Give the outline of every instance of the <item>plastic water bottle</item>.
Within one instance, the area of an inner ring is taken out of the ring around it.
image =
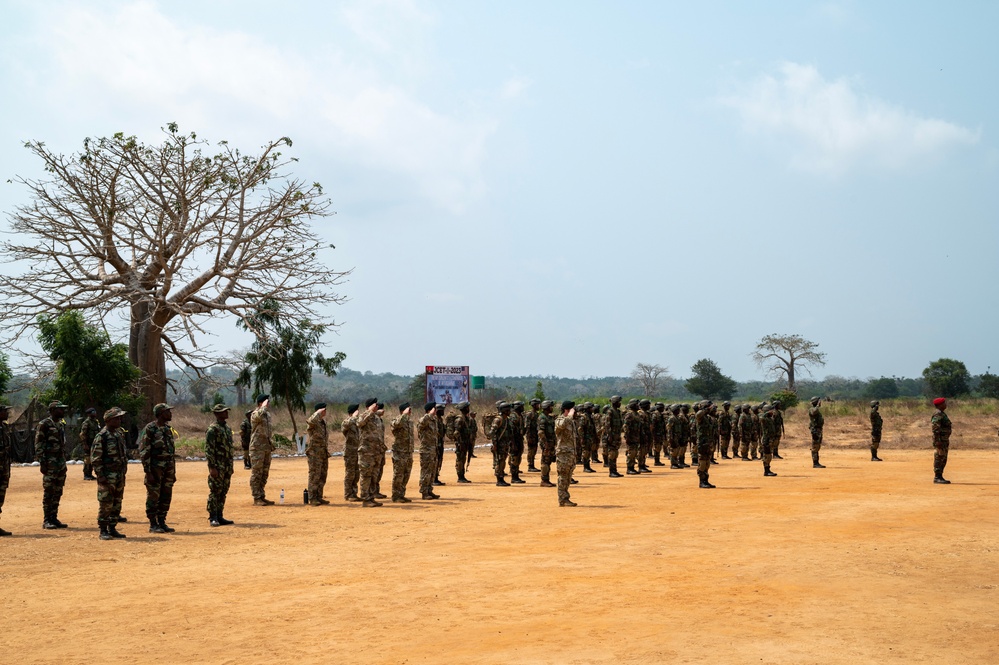
[[[280,503],[282,504],[284,503],[285,495],[284,489],[282,488],[280,492]]]

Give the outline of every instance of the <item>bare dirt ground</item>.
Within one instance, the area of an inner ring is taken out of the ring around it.
[[[711,470],[716,490],[699,490],[693,469],[617,479],[578,472],[572,495],[579,508],[558,508],[554,490],[539,488],[537,474],[527,474],[531,484],[502,489],[493,486],[486,449],[472,462],[471,485],[454,484],[453,455],[447,454],[441,500],[369,509],[342,502],[342,462],[333,458],[327,492],[333,506],[302,506],[305,459],[274,460],[268,495],[286,489],[285,505],[252,507],[245,470],[238,463],[226,513],[237,525],[211,529],[205,516],[206,468],[202,462],[179,462],[171,521],[175,535],[149,535],[143,516],[142,467],[130,466],[124,505],[126,541],[98,541],[96,487],[83,481],[81,467],[72,465],[60,516],[71,529],[42,531],[38,468],[15,468],[0,524],[16,534],[0,541],[0,662],[325,663],[999,663],[999,460],[993,431],[984,426],[974,449],[952,446],[948,486],[933,485],[930,447],[894,450],[887,429],[882,463],[870,463],[866,450],[827,446],[825,471],[813,469],[801,432],[784,447],[787,460],[773,463],[778,478],[763,478],[760,462],[725,461]]]

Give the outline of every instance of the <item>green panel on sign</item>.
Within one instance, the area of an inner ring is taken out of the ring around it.
[[[471,376],[471,389],[485,389],[485,376]]]

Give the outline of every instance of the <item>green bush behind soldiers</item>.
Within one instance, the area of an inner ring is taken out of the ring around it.
[[[326,403],[316,403],[314,412],[307,420],[307,445],[306,452],[308,464],[308,483],[307,488],[310,506],[328,505],[329,501],[324,499],[324,490],[327,480],[329,463],[328,432],[327,424],[325,419],[327,407]]]
[[[39,464],[43,479],[43,498],[42,502],[44,519],[43,529],[56,529],[67,528],[67,525],[59,521],[58,513],[67,473],[65,454],[65,423],[63,419],[68,406],[57,401],[52,401],[48,407],[49,415],[37,424],[35,438],[35,457]]]
[[[871,410],[870,414],[871,432],[871,444],[870,448],[871,454],[871,461],[882,461],[878,455],[878,451],[882,435],[883,419],[879,412],[879,401],[872,401],[870,404]]]
[[[215,421],[206,432],[205,450],[209,474],[208,479],[209,494],[207,504],[210,526],[216,527],[234,524],[231,520],[226,519],[223,513],[233,471],[233,455],[234,449],[233,432],[227,421],[230,409],[224,404],[217,404],[212,409]]]
[[[97,432],[90,446],[91,463],[97,485],[97,497],[99,505],[98,520],[101,540],[121,539],[127,537],[116,530],[119,523],[128,462],[125,431],[120,427],[125,412],[117,407],[112,407],[103,414],[105,426]]]
[[[13,429],[7,421],[10,411],[10,406],[0,402],[0,513],[1,515],[10,478],[10,469],[12,458],[13,436]],[[0,528],[0,537],[13,535],[8,531]]]
[[[811,452],[813,463],[813,468],[826,468],[820,463],[819,458],[823,437],[824,419],[820,410],[820,397],[812,397],[810,400],[811,407],[808,412],[809,418],[809,428],[812,440]]]
[[[85,410],[86,417],[81,424],[80,431],[80,443],[82,451],[83,463],[83,479],[87,481],[93,481],[97,479],[93,476],[91,457],[91,446],[101,427],[96,417],[96,409],[91,407]]]

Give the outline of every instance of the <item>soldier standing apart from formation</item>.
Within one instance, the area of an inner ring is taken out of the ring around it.
[[[776,476],[777,474],[771,471],[770,467],[772,459],[772,446],[775,430],[775,422],[773,416],[773,408],[770,404],[763,405],[763,413],[760,419],[760,457],[763,463],[764,469],[764,476]]]
[[[872,401],[870,404],[871,410],[870,414],[871,430],[871,461],[883,461],[878,456],[878,451],[881,440],[883,423],[883,419],[879,412],[879,401]]]
[[[99,504],[98,521],[101,540],[123,539],[125,535],[118,532],[116,527],[119,522],[128,462],[125,434],[120,426],[125,412],[117,407],[113,407],[104,413],[105,426],[96,433],[89,447],[91,467],[96,475],[97,487],[97,496]]]
[[[376,500],[376,488],[377,458],[384,455],[381,449],[381,442],[380,437],[382,429],[378,414],[379,406],[376,398],[370,398],[365,401],[363,410],[357,420],[360,438],[358,453],[358,463],[360,479],[359,492],[363,507],[379,507],[383,505]]]
[[[324,499],[324,489],[327,481],[329,461],[328,438],[328,430],[325,418],[327,407],[326,403],[316,403],[314,413],[307,419],[307,436],[308,440],[306,451],[308,466],[308,486],[309,504],[313,506],[328,505],[329,501]]]
[[[257,408],[251,413],[251,440],[249,446],[249,452],[251,463],[250,487],[255,506],[267,506],[275,504],[272,500],[267,499],[265,491],[270,469],[272,453],[274,447],[272,439],[273,431],[271,417],[267,409],[269,404],[269,394],[260,394],[256,400]]]
[[[728,453],[733,430],[733,415],[730,411],[731,403],[725,400],[722,405],[723,409],[718,416],[718,432],[720,453],[723,459],[731,459]]]
[[[232,429],[227,423],[229,408],[224,404],[217,404],[212,409],[216,421],[208,429],[206,433],[205,453],[209,473],[208,480],[209,493],[207,505],[210,526],[216,527],[234,524],[231,520],[224,518],[224,509],[233,471],[234,438]]]
[[[569,487],[572,483],[572,477],[576,461],[575,455],[576,451],[575,443],[576,439],[574,416],[574,402],[566,400],[561,404],[562,413],[555,420],[556,457],[558,479],[557,488],[559,507],[574,507],[578,505],[570,500]]]
[[[249,448],[251,439],[252,427],[251,417],[254,410],[249,410],[245,412],[245,416],[240,425],[241,441],[241,446],[243,453],[243,459],[244,469],[249,470],[252,468],[250,459]]]
[[[710,422],[711,416],[709,410],[711,402],[702,402],[699,409],[695,412],[697,439],[698,464],[697,471],[700,488],[716,488],[709,481],[709,477],[713,439],[713,429]]]
[[[529,401],[532,410],[526,412],[524,416],[525,425],[524,426],[526,441],[528,461],[528,472],[537,472],[541,471],[535,465],[539,440],[538,429],[538,421],[542,399],[534,398]]]
[[[775,438],[773,444],[773,457],[776,459],[784,459],[779,454],[779,446],[785,433],[784,425],[784,421],[782,413],[782,403],[778,400],[772,402],[773,406],[775,426]]]
[[[398,503],[408,503],[412,501],[405,496],[407,485],[410,479],[413,463],[413,426],[410,418],[411,406],[407,401],[399,405],[400,415],[392,421],[391,427],[394,438],[392,451],[393,471],[392,494],[392,501]]]
[[[451,423],[448,434],[455,443],[456,462],[455,467],[459,483],[471,483],[464,475],[471,458],[472,442],[472,427],[474,423],[474,419],[470,417],[470,406],[468,402],[461,402],[456,405],[458,413]]]
[[[172,407],[163,402],[154,406],[153,412],[155,420],[146,425],[139,437],[139,457],[142,462],[145,474],[144,481],[147,493],[146,514],[149,520],[151,533],[170,533],[176,531],[165,522],[171,504],[173,487],[176,481],[175,443],[170,422],[172,418]]]
[[[433,484],[435,486],[445,486],[445,484],[440,478],[440,473],[443,463],[444,449],[444,445],[446,433],[445,422],[445,414],[446,404],[442,403],[437,403],[435,407],[436,416],[439,424],[436,457],[436,469]]]
[[[510,417],[512,405],[505,402],[498,403],[499,413],[492,421],[490,427],[490,436],[493,446],[494,468],[494,474],[497,480],[496,486],[511,486],[505,480],[507,462],[510,450],[510,446],[513,436],[513,428]]]
[[[824,419],[820,410],[820,397],[812,397],[810,401],[811,407],[808,412],[809,418],[809,428],[812,440],[811,452],[813,464],[813,468],[827,468],[819,462],[819,452],[822,444],[824,423]]]
[[[425,415],[417,422],[417,433],[420,443],[420,490],[423,500],[437,499],[441,497],[433,492],[433,481],[437,466],[436,456],[438,433],[438,428],[443,426],[436,417],[435,402],[427,402],[424,407]]]
[[[934,454],[934,484],[951,484],[943,476],[943,472],[948,460],[949,448],[949,441],[952,431],[952,424],[946,413],[947,403],[946,398],[937,398],[932,401],[937,409],[931,419],[931,426],[933,438]]]
[[[12,459],[13,431],[7,420],[10,412],[10,406],[0,403],[0,513],[1,515],[10,478],[10,468]],[[0,537],[13,535],[8,531],[0,528]]]
[[[627,447],[627,475],[638,475],[641,473],[636,468],[636,464],[643,436],[643,427],[640,416],[638,415],[639,403],[638,399],[631,399],[627,405],[627,410],[624,415],[623,420],[623,431],[625,443]]]
[[[541,404],[541,412],[538,417],[538,438],[541,451],[540,471],[541,475],[540,487],[556,487],[550,480],[550,467],[556,460],[555,419],[552,412],[554,404],[552,400],[543,400]]]
[[[86,419],[81,423],[80,432],[80,441],[83,457],[83,479],[86,481],[92,481],[96,480],[92,472],[91,451],[91,446],[96,436],[101,428],[96,416],[96,409],[92,407],[85,410]]]
[[[344,461],[344,500],[350,502],[360,501],[358,493],[359,474],[358,463],[358,450],[360,441],[357,420],[360,404],[350,404],[347,408],[347,416],[341,424],[341,430],[345,440],[343,457]]]
[[[511,433],[510,440],[510,451],[509,460],[512,484],[523,484],[527,482],[520,478],[520,465],[523,457],[525,433],[524,430],[524,403],[516,400],[513,404],[513,412],[510,416]]]
[[[40,421],[36,428],[35,445],[35,456],[40,465],[40,470],[43,475],[43,529],[65,528],[68,526],[58,520],[58,510],[65,483],[67,471],[65,455],[65,424],[63,420],[68,405],[53,400],[48,406],[49,416]]]

